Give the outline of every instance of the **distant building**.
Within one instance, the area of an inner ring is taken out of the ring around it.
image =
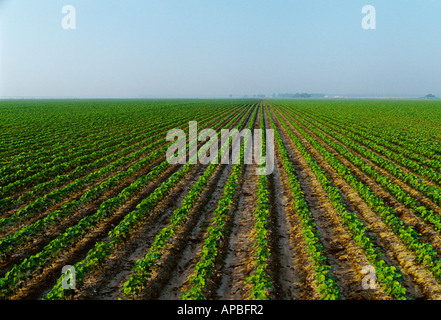
[[[299,93],[294,94],[290,93],[285,93],[283,94],[278,94],[277,97],[280,98],[289,98],[293,99],[300,98],[306,98],[304,99],[311,98],[323,98],[326,96],[323,94],[321,94]]]

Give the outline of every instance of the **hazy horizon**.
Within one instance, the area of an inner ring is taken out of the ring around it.
[[[428,0],[423,5],[408,1],[370,1],[346,0],[335,3],[327,1],[246,1],[220,0],[96,1],[75,0],[67,2],[58,0],[24,1],[0,0],[0,98],[142,98],[241,97],[262,94],[267,95],[289,93],[319,93],[329,95],[380,97],[421,97],[430,93],[441,97],[441,2]],[[364,16],[361,11],[366,4],[376,8],[376,30],[364,30],[361,23]],[[75,30],[67,30],[62,28],[62,7],[71,4],[75,9]]]

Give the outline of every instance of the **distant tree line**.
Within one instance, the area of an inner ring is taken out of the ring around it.
[[[277,97],[280,98],[324,98],[325,95],[323,94],[319,94],[301,93],[294,93],[296,94],[289,93],[286,93],[282,94],[278,94]]]

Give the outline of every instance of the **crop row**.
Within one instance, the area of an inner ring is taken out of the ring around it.
[[[195,266],[192,274],[188,279],[189,288],[181,293],[180,299],[187,300],[200,300],[206,297],[209,280],[212,276],[216,268],[216,263],[220,257],[219,254],[225,235],[226,225],[234,203],[234,196],[237,192],[243,172],[244,151],[244,147],[250,137],[247,134],[244,139],[244,143],[241,146],[240,159],[240,163],[233,165],[231,172],[224,186],[222,195],[214,212],[208,228],[206,232],[207,236],[204,240],[199,259]],[[253,128],[258,108],[255,108],[247,129]]]
[[[0,153],[0,159],[7,162],[9,168],[14,162],[23,163],[25,159],[34,160],[42,156],[54,156],[56,152],[87,143],[95,134],[104,133],[103,136],[116,134],[122,127],[126,134],[133,128],[144,125],[143,117],[149,120],[160,118],[163,111],[162,104],[151,103],[136,105],[123,105],[119,102],[115,102],[106,110],[97,110],[94,102],[88,103],[82,102],[82,107],[76,119],[71,113],[75,107],[68,104],[61,105],[57,102],[52,103],[44,102],[32,102],[37,106],[32,109],[26,108],[21,111],[15,106],[9,117],[3,108],[2,119],[7,130],[1,133],[9,133],[10,144],[5,136],[0,139],[0,150],[5,150]],[[180,110],[184,107],[189,109],[193,108],[192,103],[184,104],[167,102],[167,111],[178,109]],[[210,105],[206,106],[199,103],[198,108],[205,112],[210,112]],[[56,108],[52,118],[50,112],[54,103]],[[102,128],[104,124],[110,129],[103,132]],[[90,109],[83,113],[89,104]],[[59,125],[68,122],[66,126]],[[134,113],[129,110],[138,111]],[[117,117],[113,116],[118,112]],[[97,123],[103,125],[93,125]]]
[[[126,141],[125,141],[120,145],[114,145],[102,150],[96,151],[80,157],[71,159],[69,155],[64,159],[65,161],[55,166],[48,168],[22,180],[18,180],[4,187],[0,188],[0,195],[3,196],[14,195],[26,188],[31,187],[39,183],[41,188],[41,184],[51,179],[60,175],[67,176],[66,179],[77,178],[83,174],[92,165],[91,163],[88,167],[87,164],[99,159],[103,156],[118,150],[125,146],[129,146],[138,142],[142,145],[145,141],[140,137],[135,137]],[[161,134],[164,128],[160,125],[159,129],[157,126],[155,131],[149,133],[149,136],[157,136]],[[68,174],[63,174],[73,169],[76,169]],[[172,127],[174,123],[172,123],[167,126]]]
[[[368,236],[369,231],[355,213],[348,210],[343,197],[339,189],[333,185],[325,172],[313,157],[307,150],[299,138],[290,129],[282,118],[277,114],[279,121],[285,129],[310,168],[316,177],[337,212],[352,238],[363,250],[369,262],[373,264],[375,268],[375,272],[377,279],[382,285],[383,289],[397,299],[405,299],[406,289],[399,284],[403,279],[402,274],[393,266],[388,265],[381,257],[382,255],[379,247],[374,244],[374,239]],[[292,120],[288,118],[288,122],[292,124]]]
[[[337,285],[326,255],[326,251],[320,240],[320,235],[318,231],[312,214],[305,199],[300,183],[296,175],[295,169],[291,160],[280,133],[276,125],[272,116],[267,107],[267,113],[270,114],[270,120],[271,126],[274,130],[275,138],[281,158],[284,170],[288,178],[290,190],[293,200],[295,210],[300,220],[302,235],[307,247],[307,251],[313,267],[314,274],[314,278],[317,284],[317,291],[322,299],[331,300],[339,299],[341,295],[339,287]]]
[[[374,135],[391,142],[402,147],[407,148],[430,159],[434,159],[440,161],[440,143],[428,132],[430,128],[424,128],[427,130],[409,132],[412,127],[409,123],[405,123],[401,126],[380,125],[376,119],[369,119],[372,121],[361,121],[357,118],[351,119],[344,118],[339,114],[333,112],[332,117],[323,115],[315,114],[315,118],[319,116],[328,121],[330,120],[342,123],[349,127],[354,128],[358,131],[362,131],[368,134]],[[395,119],[400,119],[400,113],[397,112]],[[415,121],[419,119],[419,117],[414,117]]]
[[[425,221],[429,222],[433,226],[439,231],[441,231],[441,218],[438,214],[422,205],[419,201],[397,184],[395,184],[388,178],[383,175],[377,170],[355,155],[343,146],[333,141],[328,137],[305,121],[303,123],[335,150],[378,183],[386,190],[390,192],[393,196]],[[340,140],[347,146],[358,151],[366,157],[369,153],[369,152],[354,144],[354,142],[349,139],[340,136]],[[394,164],[385,162],[387,163],[383,166],[388,168],[392,171],[394,167]],[[325,129],[320,124],[316,124],[318,128]],[[432,191],[437,192],[435,188]]]
[[[153,210],[169,193],[176,184],[190,172],[195,164],[187,163],[180,169],[174,173],[164,182],[159,185],[149,196],[144,199],[137,205],[136,209],[127,214],[121,222],[113,229],[109,232],[108,237],[109,241],[101,241],[96,243],[94,247],[87,254],[83,260],[75,264],[76,287],[78,288],[82,286],[85,276],[96,268],[104,263],[106,259],[116,248],[127,240],[131,232],[136,229],[138,225],[148,217]],[[68,290],[64,290],[62,286],[63,276],[58,279],[57,283],[48,294],[45,299],[66,299],[72,292]],[[237,119],[238,115],[229,122],[230,124]]]
[[[8,175],[2,173],[0,180],[0,186],[4,186],[15,181],[26,178],[31,175],[41,172],[44,172],[45,181],[54,176],[66,171],[92,161],[111,152],[145,139],[155,134],[166,125],[169,125],[177,119],[171,119],[167,122],[159,121],[147,125],[139,124],[139,128],[133,127],[130,135],[134,137],[128,141],[127,134],[123,130],[118,134],[114,134],[110,137],[101,130],[100,135],[109,137],[102,142],[99,135],[92,135],[85,141],[81,142],[83,145],[61,152],[55,159],[49,156],[35,157],[27,163],[23,159],[19,159],[20,167],[25,165],[26,169],[13,170],[15,172]],[[8,167],[2,169],[10,168],[14,165],[10,163]],[[57,170],[57,165],[63,170]]]
[[[69,228],[62,234],[45,246],[42,251],[26,259],[20,264],[14,265],[12,269],[6,273],[5,277],[0,280],[0,291],[2,295],[9,296],[17,285],[33,273],[33,271],[43,266],[53,259],[59,256],[78,241],[83,236],[101,221],[113,213],[127,201],[140,191],[147,183],[157,177],[168,168],[170,164],[166,160],[156,166],[146,175],[139,178],[132,184],[126,188],[116,196],[103,202],[95,213],[82,219],[79,223],[74,226]],[[130,170],[122,172],[116,179],[119,181],[133,172]],[[138,170],[146,164],[138,161],[138,165],[133,166],[133,171]],[[155,201],[159,201],[158,194],[154,193],[147,198]],[[40,223],[35,228],[41,228],[45,225]],[[176,174],[173,183],[177,182],[177,178]],[[158,190],[163,185],[154,191],[157,192],[162,195]],[[61,218],[55,215],[53,218]],[[139,207],[145,202],[143,201],[138,207]],[[153,158],[157,154],[152,154]],[[134,214],[132,211],[129,216]],[[58,211],[57,214],[63,214]]]
[[[270,259],[271,255],[270,244],[271,221],[270,216],[270,197],[268,175],[263,174],[258,176],[257,195],[257,204],[253,214],[255,221],[254,229],[255,233],[253,242],[254,254],[252,263],[253,270],[250,276],[245,280],[245,284],[250,283],[252,286],[249,295],[249,299],[264,300],[268,299],[273,288],[273,281],[270,275],[269,268]],[[264,113],[263,104],[260,108],[260,127],[263,131],[262,140],[262,156],[266,160],[266,141]],[[265,162],[261,165],[265,167]]]
[[[350,132],[361,138],[357,138],[357,141],[363,144],[364,140],[365,139],[369,140],[388,149],[428,167],[433,168],[437,170],[441,170],[441,155],[440,155],[429,149],[425,145],[419,144],[414,141],[410,142],[406,142],[397,137],[391,136],[381,131],[375,131],[371,130],[369,131],[359,126],[351,125],[347,123],[342,124],[335,120],[324,117],[307,115],[308,114],[302,114],[302,116],[306,116],[330,127],[341,133]]]
[[[136,262],[129,278],[124,284],[123,291],[125,295],[133,297],[140,293],[142,289],[146,286],[152,275],[153,270],[158,267],[159,261],[170,247],[172,241],[176,235],[185,225],[188,220],[188,216],[194,206],[198,201],[202,193],[206,187],[210,178],[219,166],[220,158],[222,153],[229,144],[227,143],[221,147],[221,151],[218,156],[218,163],[211,163],[206,169],[203,175],[199,177],[185,197],[178,208],[174,211],[168,226],[164,227],[157,235],[146,256]],[[252,110],[250,109],[237,125],[236,128],[239,129],[242,127],[244,121],[248,118],[248,113]],[[203,154],[209,148],[209,144],[205,144],[198,153]]]
[[[432,168],[425,168],[421,163],[411,160],[405,158],[403,153],[399,154],[391,151],[386,148],[347,130],[334,128],[339,134],[331,130],[329,126],[326,127],[315,120],[314,121],[322,130],[331,134],[339,140],[352,141],[352,144],[359,150],[366,150],[362,153],[367,154],[367,150],[372,150],[382,155],[388,159],[383,159],[370,151],[369,153],[373,161],[377,163],[383,163],[391,160],[416,173],[421,176],[426,178],[438,184],[441,184],[441,174]],[[413,186],[416,184],[413,180],[421,180],[418,176],[411,174],[404,176],[405,172],[393,163],[393,167],[389,167],[387,170],[403,177],[406,182]],[[433,167],[441,167],[441,165],[438,161],[432,160],[431,163]],[[425,183],[418,183],[420,189],[427,189],[429,186]],[[440,197],[441,193],[439,190],[435,193]],[[438,188],[432,187],[434,191]],[[365,149],[362,145],[366,145]]]
[[[17,180],[20,180],[43,170],[48,170],[56,165],[60,165],[65,162],[90,154],[99,150],[102,154],[108,148],[114,146],[121,148],[128,145],[127,140],[127,135],[122,132],[118,135],[114,135],[110,137],[106,134],[108,138],[103,141],[100,139],[99,135],[91,135],[89,140],[83,142],[84,146],[78,146],[68,149],[63,149],[55,158],[47,155],[39,157],[33,157],[33,159],[27,161],[24,159],[17,159],[17,165],[14,166],[14,162],[10,162],[8,167],[2,168],[2,176],[0,180],[0,186],[5,186]],[[138,141],[145,138],[154,125],[152,125],[147,128],[139,128],[134,135]],[[11,170],[12,174],[7,174],[3,171],[7,169]],[[100,135],[104,135],[102,131]]]
[[[336,156],[327,150],[324,146],[319,143],[297,124],[293,122],[295,128],[321,155],[336,171],[341,177],[345,179],[348,183],[361,197],[372,210],[377,213],[384,223],[401,239],[403,243],[408,249],[416,254],[416,259],[431,271],[439,281],[441,278],[441,261],[436,250],[429,244],[424,242],[413,226],[406,225],[398,216],[396,210],[385,204],[383,200],[368,186],[360,181],[356,176],[352,174],[350,169],[341,163]]]
[[[81,190],[86,186],[103,178],[136,160],[148,154],[157,148],[167,144],[166,138],[158,139],[163,134],[163,130],[150,138],[125,148],[117,153],[111,154],[103,158],[92,164],[77,168],[76,173],[81,172],[87,173],[104,165],[106,166],[98,170],[93,172],[82,178],[77,178],[75,172],[64,176],[59,176],[55,179],[49,182],[51,186],[60,184],[66,181],[74,181],[67,185],[57,189],[47,194],[14,213],[13,215],[0,220],[0,228],[15,222],[21,221],[47,209],[71,195]],[[11,203],[21,202],[30,195],[27,194],[20,197],[15,201],[7,202],[8,198],[2,200],[3,208],[11,206]],[[31,194],[33,195],[47,189],[47,184],[42,184],[37,186],[37,190],[33,190]],[[166,129],[176,125],[176,123],[162,129]],[[89,192],[87,198],[93,193]],[[159,153],[158,157],[164,153]],[[212,122],[216,121],[215,117]],[[141,146],[140,150],[136,151]]]

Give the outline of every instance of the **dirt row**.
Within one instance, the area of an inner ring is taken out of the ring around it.
[[[231,165],[219,165],[211,178],[196,207],[191,210],[188,220],[183,230],[174,238],[170,250],[162,257],[147,286],[136,299],[179,299],[180,294],[186,287],[188,278],[192,273],[199,256],[207,228],[223,191],[223,187],[231,172]],[[181,182],[175,193],[171,195],[156,208],[154,215],[159,217],[154,222],[146,224],[139,229],[128,242],[119,248],[107,262],[103,268],[88,278],[86,285],[78,292],[76,299],[109,299],[126,298],[122,293],[122,286],[129,277],[135,262],[139,259],[144,257],[159,231],[166,226],[174,210],[178,208],[181,202],[197,178],[202,175],[207,166],[197,165],[198,174],[191,174],[193,180]],[[229,287],[229,283],[220,269],[218,273],[224,284],[213,282],[213,286]],[[229,236],[234,228],[225,236],[230,239],[234,238]],[[223,260],[228,264],[228,259]],[[222,289],[218,292],[222,294]]]
[[[373,186],[385,202],[392,206],[397,212],[402,220],[408,225],[412,226],[419,233],[423,236],[424,241],[429,243],[439,252],[441,252],[441,235],[428,223],[424,221],[386,190],[369,177],[363,177],[363,182]],[[368,159],[355,151],[349,148],[351,152],[376,170],[381,173],[381,175],[387,178],[394,184],[400,187],[415,199],[419,201],[422,205],[438,214],[441,214],[441,208],[428,198],[399,179],[395,177],[388,172],[372,162]],[[315,128],[318,130],[334,142],[339,143],[336,139],[318,128]],[[332,148],[333,153],[337,154],[337,152]],[[351,168],[355,168],[353,165]]]
[[[436,249],[441,248],[441,239],[438,234],[374,181],[367,176],[299,122],[296,116],[286,116],[270,105],[270,113],[259,112],[253,128],[259,128],[259,117],[264,117],[265,127],[270,129],[269,116],[274,119],[295,169],[309,209],[314,217],[321,241],[326,251],[326,257],[344,299],[388,300],[392,298],[380,288],[365,290],[362,286],[363,275],[362,270],[369,262],[361,249],[352,238],[313,172],[275,115],[280,114],[292,133],[300,139],[305,147],[327,174],[332,184],[340,190],[347,208],[357,216],[369,230],[369,235],[380,249],[386,262],[398,268],[406,278],[402,283],[410,299],[441,299],[441,287],[431,273],[415,261],[415,257],[350,186],[331,166],[294,126],[288,123],[288,118],[296,123],[335,156],[389,205],[396,210],[405,223],[414,226]],[[294,207],[288,179],[282,164],[281,157],[275,144],[275,168],[269,178],[271,228],[270,233],[270,265],[268,271],[273,281],[272,299],[304,300],[319,299],[313,271],[306,245],[302,237],[301,224]],[[232,165],[219,165],[210,179],[195,207],[190,211],[187,222],[174,238],[167,252],[163,255],[148,284],[136,299],[179,299],[180,294],[188,288],[188,280],[198,260],[210,221],[222,195],[223,188],[231,172]],[[208,299],[247,299],[251,284],[243,284],[252,272],[254,228],[255,220],[253,214],[257,201],[258,177],[255,173],[256,165],[244,165],[240,182],[228,220],[214,275],[210,278]],[[206,165],[197,164],[158,205],[132,234],[128,240],[117,248],[102,266],[86,277],[84,285],[76,290],[73,299],[96,299],[101,300],[127,298],[122,292],[123,284],[128,280],[135,262],[145,256],[159,231],[167,225],[172,215],[195,182],[205,171]],[[88,251],[99,241],[106,241],[108,232],[117,224],[160,184],[181,167],[177,165],[171,167],[157,179],[145,186],[143,190],[67,252],[35,274],[12,298],[17,299],[42,299],[56,282],[64,265],[72,265],[84,259]],[[72,218],[49,230],[48,234],[37,238],[34,243],[20,248],[9,260],[0,264],[2,273],[6,272],[12,265],[37,252],[69,226],[74,225],[82,217],[94,213],[102,202],[118,193],[136,178],[132,177],[117,188],[75,214]],[[138,175],[149,171],[151,166]],[[366,162],[380,169],[360,156]]]
[[[371,131],[373,129],[369,129],[367,127],[361,128],[360,129],[362,130],[359,131],[367,133],[368,132],[374,136],[381,138],[382,133],[380,132],[378,128],[375,132]],[[401,148],[403,148],[409,151],[413,151],[412,150],[405,146],[395,143],[391,141],[388,141],[389,143]],[[318,117],[320,122],[326,122],[332,119],[328,116],[324,116],[324,114],[322,117]],[[345,128],[345,123],[341,123],[337,122],[337,123],[330,121],[331,124],[340,128]],[[433,159],[425,155],[421,154],[418,155],[423,158],[425,160],[433,160]],[[353,127],[353,124],[349,124],[350,127]],[[388,149],[390,149],[385,146],[382,146]],[[308,116],[312,116],[309,113]],[[317,120],[315,117],[313,119]],[[394,152],[396,151],[390,150]]]
[[[41,270],[21,289],[16,294],[12,299],[33,298],[39,299],[43,297],[48,289],[52,288],[61,273],[61,270],[64,265],[72,265],[76,262],[82,260],[95,243],[106,238],[108,232],[123,219],[125,215],[131,211],[162,182],[164,181],[180,168],[182,165],[173,165],[154,181],[146,185],[144,189],[109,218],[105,220],[73,248],[64,254],[50,266],[46,266]],[[83,209],[85,214],[93,214],[102,202],[108,199],[126,186],[133,182],[135,178],[131,177],[111,192]],[[199,166],[194,168],[178,187],[173,190],[170,197],[166,200],[173,201],[179,189],[182,194],[183,187],[191,184],[192,179],[196,179],[203,168]],[[61,229],[53,228],[50,233],[42,234],[40,247],[47,243],[48,239],[52,239],[59,235],[69,225],[74,225],[76,221],[71,221],[71,219],[65,219],[69,222],[63,224]],[[18,262],[25,257],[29,251],[37,253],[39,249],[31,245],[21,251],[19,250],[16,258],[12,259],[13,262]],[[227,120],[221,120],[225,125],[233,116],[229,116]],[[11,266],[11,262],[7,262],[4,268]],[[147,171],[143,170],[144,174]]]
[[[100,204],[107,199],[115,196],[137,179],[150,171],[151,169],[165,160],[165,155],[164,155],[153,162],[144,169],[127,178],[123,181],[118,186],[107,192],[97,200],[81,208],[61,224],[54,226],[54,230],[47,229],[44,239],[46,240],[44,245],[48,243],[51,239],[50,234],[53,233],[57,235],[63,232],[67,228],[75,224],[90,213],[96,211]],[[8,230],[2,237],[9,235],[23,227],[44,217],[55,210],[60,209],[64,204],[78,199],[86,192],[106,181],[121,172],[125,171],[131,166],[147,157],[148,155],[136,160],[127,165],[120,168],[116,171],[108,176],[96,182],[77,193],[57,204],[45,211],[23,222],[8,229]],[[227,119],[218,121],[217,125],[228,123],[234,115],[232,115]],[[158,151],[159,147],[150,152]],[[34,243],[31,247],[35,247],[38,244]]]
[[[292,196],[290,192],[288,178],[284,170],[279,151],[275,145],[275,164],[273,172],[269,177],[269,182],[271,205],[272,239],[271,237],[272,251],[272,276],[274,283],[274,298],[280,300],[299,300],[318,299],[313,283],[312,267],[308,259],[306,245],[302,239],[300,222],[295,213]],[[270,129],[269,116],[265,111],[265,127]]]
[[[362,287],[362,281],[363,275],[361,271],[363,267],[369,265],[369,263],[362,251],[351,238],[342,223],[338,213],[336,212],[316,177],[276,117],[273,110],[273,117],[282,135],[282,139],[289,153],[309,208],[314,217],[318,232],[322,237],[320,239],[326,251],[328,261],[337,280],[342,296],[347,299],[384,299],[388,296],[379,289],[373,290],[364,290]]]
[[[68,202],[78,199],[81,195],[105,181],[111,177],[125,170],[137,162],[141,160],[146,157],[135,160],[129,164],[122,167],[108,176],[88,186],[65,199],[61,202],[51,207],[50,210],[56,210],[62,207],[62,205]],[[48,211],[45,211],[25,221],[18,225],[14,225],[6,231],[2,230],[1,236],[5,236],[12,233],[18,229],[35,221],[46,215]],[[11,209],[1,213],[0,218],[4,218],[10,216],[19,210],[25,207],[35,200],[35,198],[20,203],[15,207]],[[32,190],[36,186],[33,186],[16,194],[13,198],[17,198],[22,195]],[[62,188],[72,182],[63,183],[55,188],[57,189]],[[127,157],[131,155],[140,150],[141,149],[134,150],[123,157]],[[114,151],[104,156],[116,153],[119,151]],[[92,173],[92,171],[81,177],[76,178],[81,178]],[[64,174],[70,174],[73,170],[63,173]],[[153,152],[161,147],[158,147],[150,152]],[[101,168],[95,169],[97,170],[102,169]],[[55,189],[48,191],[50,192]]]
[[[0,276],[2,276],[15,264],[21,263],[27,257],[35,254],[40,251],[49,243],[70,227],[75,225],[83,218],[95,213],[101,204],[105,201],[119,194],[123,189],[127,187],[140,177],[146,174],[155,166],[166,160],[164,155],[153,162],[144,169],[125,179],[117,186],[86,206],[82,206],[79,210],[58,224],[46,229],[43,233],[33,239],[31,243],[26,243],[15,249],[12,255],[6,259],[3,259],[0,263]],[[126,211],[136,207],[137,204],[157,186],[181,167],[176,165],[171,167],[167,170],[150,185],[145,187],[133,201],[125,206],[126,208],[119,211],[120,214],[114,214],[112,217],[112,224],[117,224],[124,216]],[[42,218],[51,212],[58,209],[62,204],[55,206],[42,213],[30,221],[25,224],[38,220],[36,218]],[[92,187],[96,186],[110,178],[110,177],[101,180],[75,196],[77,198]],[[121,172],[142,159],[138,159],[130,164],[121,168],[115,173],[110,176],[113,176],[119,172]],[[74,199],[67,199],[62,203],[66,203]],[[230,118],[222,122],[227,123]],[[11,231],[18,230],[18,227]]]
[[[438,299],[440,296],[440,287],[433,275],[426,269],[415,262],[415,257],[401,242],[398,238],[367,205],[358,195],[335,171],[292,125],[291,130],[300,138],[305,146],[331,178],[337,187],[341,190],[344,197],[346,198],[348,207],[361,219],[367,228],[371,231],[371,235],[375,240],[375,244],[381,249],[384,256],[384,260],[400,269],[406,279],[402,284],[407,290],[409,297],[413,299]],[[291,117],[296,123],[329,151],[333,153],[361,181],[367,185],[389,205],[401,213],[400,218],[405,218],[404,210],[401,204],[372,180],[362,172],[315,135],[292,116]],[[408,223],[409,221],[403,220]]]
[[[419,201],[425,206],[430,209],[439,214],[441,214],[441,208],[429,198],[425,196],[415,189],[394,176],[387,171],[361,155],[357,152],[350,148],[351,151],[366,162],[377,170],[384,176],[385,176],[395,184],[399,185],[402,188],[413,197]],[[403,172],[407,174],[413,174],[418,176],[425,184],[429,186],[433,186],[439,188],[439,185],[408,169],[400,164],[395,162],[391,159],[382,154],[379,153],[364,145],[361,145],[365,148],[369,150],[369,152],[383,158],[388,161],[392,162]],[[310,119],[305,118],[307,117],[297,115],[295,116],[301,118],[309,123],[322,133],[335,142],[342,144],[342,143],[313,124]],[[328,128],[332,131],[349,139],[349,137],[344,134],[337,132],[334,129]],[[348,146],[345,147],[349,148]]]

